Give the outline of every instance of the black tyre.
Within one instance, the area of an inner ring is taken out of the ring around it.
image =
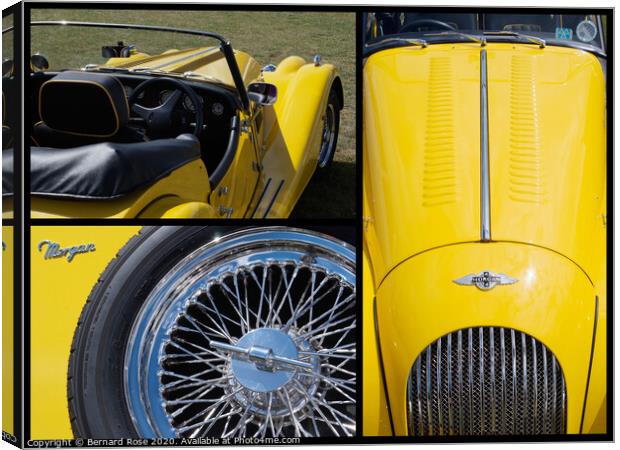
[[[355,434],[355,251],[350,244],[318,232],[280,227],[251,228],[162,226],[146,228],[128,242],[104,271],[85,305],[75,333],[69,365],[68,396],[71,421],[76,438],[178,437],[348,436]],[[329,231],[353,243],[353,231],[343,227]]]
[[[328,168],[333,161],[337,145],[340,123],[340,112],[342,108],[335,86],[332,86],[330,92],[323,122],[323,126],[321,146],[318,159],[317,166],[319,170]]]

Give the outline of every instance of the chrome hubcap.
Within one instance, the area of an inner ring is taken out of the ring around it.
[[[231,356],[229,366],[234,378],[238,383],[246,388],[256,392],[271,392],[283,386],[292,379],[296,369],[305,369],[310,371],[315,367],[312,363],[299,360],[299,352],[292,338],[281,330],[270,328],[261,328],[249,332],[240,339],[236,346],[215,341],[210,342],[212,347],[228,352]]]
[[[155,289],[146,301],[132,332],[126,355],[127,396],[134,423],[142,436],[224,436],[304,436],[353,435],[355,431],[355,253],[347,244],[307,231],[274,228],[240,232],[205,246],[183,260]]]
[[[319,384],[320,360],[318,356],[308,356],[308,351],[312,348],[307,341],[302,341],[298,347],[292,337],[280,330],[271,328],[261,328],[250,332],[240,339],[237,346],[218,346],[231,354],[228,367],[232,376],[227,391],[235,394],[235,400],[254,414],[253,419],[259,419],[269,416],[285,420],[291,411],[297,413],[308,404],[309,397],[298,390],[302,385],[306,392],[314,394]],[[304,356],[300,356],[300,352],[304,352]]]

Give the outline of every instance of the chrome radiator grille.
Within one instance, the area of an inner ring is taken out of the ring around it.
[[[565,383],[562,370],[553,353],[543,344],[527,334],[508,328],[480,327],[459,330],[440,338],[427,347],[418,357],[413,366],[408,382],[408,422],[410,435],[470,435],[561,434],[565,433],[566,399]]]

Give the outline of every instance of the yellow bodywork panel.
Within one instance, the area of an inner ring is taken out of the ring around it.
[[[275,105],[264,108],[262,142],[259,151],[262,162],[262,171],[257,196],[265,190],[262,200],[258,205],[252,205],[256,211],[253,217],[263,217],[268,211],[268,217],[288,217],[306,187],[316,168],[321,145],[324,115],[331,87],[337,75],[335,67],[330,64],[315,65],[306,63],[303,58],[292,56],[283,60],[274,72],[263,73],[264,81],[278,86],[278,100]],[[275,199],[270,208],[271,199]]]
[[[566,375],[568,406],[568,433],[597,433],[606,432],[606,329],[607,325],[606,260],[606,117],[605,80],[600,61],[590,53],[570,48],[489,42],[484,48],[487,56],[491,243],[480,243],[481,149],[481,47],[476,42],[395,48],[378,52],[364,60],[364,186],[363,191],[365,252],[372,275],[364,280],[373,283],[378,306],[378,327],[395,430],[398,435],[408,434],[405,405],[407,377],[417,356],[429,343],[457,329],[481,326],[513,327],[537,338],[555,353]],[[486,268],[518,278],[518,283],[484,292],[451,281]],[[365,418],[375,415],[376,405],[364,409]],[[592,365],[585,409],[586,383],[590,361]],[[596,315],[596,337],[591,357]],[[365,327],[365,334],[375,330]]]
[[[69,201],[38,197],[31,197],[31,218],[131,218],[135,217],[148,218],[158,218],[168,210],[163,208],[164,204],[170,208],[189,202],[199,202],[204,205],[194,212],[202,215],[189,217],[214,217],[214,212],[207,202],[210,191],[209,180],[204,163],[200,160],[196,160],[177,169],[147,188],[118,199],[110,200],[73,200]]]
[[[573,262],[554,252],[530,245],[509,243],[474,243],[448,246],[426,252],[407,260],[393,270],[377,291],[377,306],[381,345],[396,435],[407,435],[407,382],[413,363],[424,348],[440,337],[458,329],[483,326],[497,326],[517,329],[534,337],[547,346],[555,355],[564,373],[567,393],[567,433],[578,433],[583,407],[595,316],[595,292],[587,277]],[[510,274],[518,279],[518,283],[500,286],[488,291],[482,291],[473,286],[461,286],[452,281],[466,274],[467,268],[479,268],[490,267],[500,273]]]
[[[373,223],[373,229],[366,233],[369,248],[377,250],[371,254],[375,280],[379,282],[394,265],[411,255],[424,250],[449,243],[476,240],[479,235],[480,123],[479,45],[434,45],[426,48],[412,47],[387,50],[372,55],[365,61],[363,98],[364,114],[364,194],[368,200],[365,214]]]
[[[2,263],[2,430],[15,436],[14,423],[14,327],[14,302],[13,279],[13,259],[14,251],[13,230],[13,226],[2,226]]]
[[[69,420],[67,396],[67,374],[71,344],[80,314],[90,292],[107,265],[127,241],[139,231],[139,227],[112,226],[100,227],[92,226],[68,227],[33,226],[31,230],[31,387],[31,431],[33,439],[71,439],[73,435]],[[43,241],[57,242],[63,247],[93,243],[96,251],[83,254],[77,254],[70,263],[66,258],[44,259],[45,251],[39,252],[38,244]]]
[[[600,277],[606,271],[602,252],[605,242],[603,215],[605,211],[606,171],[605,81],[599,60],[590,53],[567,48],[496,44],[488,44],[489,110],[489,149],[491,173],[491,227],[493,240],[517,240],[552,249],[568,257],[584,268],[590,277]]]
[[[218,212],[217,217],[224,217],[241,218],[245,217],[248,208],[257,186],[259,174],[258,170],[257,157],[255,146],[249,134],[245,132],[240,132],[237,147],[237,151],[233,161],[228,170],[220,182],[211,193],[210,202]],[[249,118],[241,113],[241,121],[249,121]]]
[[[363,405],[364,409],[363,436],[391,436],[390,420],[385,395],[385,387],[381,371],[380,358],[378,351],[378,341],[375,334],[374,305],[374,293],[371,270],[364,251],[363,264],[363,330],[363,345],[364,349],[363,362]]]
[[[377,247],[378,258],[372,257],[375,276],[378,281],[395,265],[410,255],[445,244],[480,240],[480,46],[473,43],[431,45],[426,48],[410,47],[387,50],[369,56],[364,65],[364,147],[365,170],[364,187],[368,205],[365,214],[374,224],[374,231],[366,235],[370,248]],[[605,269],[599,248],[605,245],[604,227],[606,174],[605,80],[600,64],[592,53],[551,46],[542,49],[529,45],[488,44],[489,145],[491,192],[491,227],[493,240],[521,241],[553,249],[576,261],[593,278],[600,278]],[[598,250],[591,252],[592,238]]]
[[[170,50],[161,54],[153,55],[136,52],[132,53],[129,58],[110,58],[105,65],[109,66],[129,69],[137,67],[149,68],[171,72],[181,75],[187,72],[193,72],[204,77],[208,80],[221,83],[234,88],[234,82],[228,64],[218,46],[213,47],[202,47],[180,50]],[[260,66],[249,54],[235,49],[234,53],[240,72],[246,85],[260,76]],[[218,41],[213,40],[214,44]]]
[[[607,429],[607,338],[607,320],[606,297],[599,297],[599,302],[598,321],[590,379],[588,391],[588,398],[584,415],[582,433],[606,433]]]

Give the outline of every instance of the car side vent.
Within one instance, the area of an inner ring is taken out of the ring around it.
[[[459,330],[440,338],[428,346],[417,358],[412,368],[408,382],[408,418],[409,434],[418,436],[441,435],[465,435],[564,434],[566,427],[566,390],[563,372],[553,353],[543,344],[533,337],[514,329],[489,327],[479,327]]]

